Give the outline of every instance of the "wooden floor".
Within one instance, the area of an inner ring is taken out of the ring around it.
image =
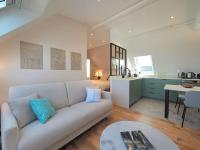
[[[196,131],[186,128],[181,128],[180,125],[176,125],[164,119],[159,119],[146,116],[137,113],[131,112],[128,110],[115,106],[113,108],[113,113],[111,116],[97,124],[97,125],[87,131],[83,134],[78,137],[60,150],[99,150],[99,143],[101,134],[104,129],[110,124],[114,122],[125,120],[130,120],[139,121],[150,125],[158,129],[167,135],[178,145],[181,150],[200,150],[200,131]]]

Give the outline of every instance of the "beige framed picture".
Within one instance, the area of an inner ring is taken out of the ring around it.
[[[71,70],[81,70],[82,69],[82,65],[81,54],[76,52],[71,52]]]
[[[43,46],[38,44],[30,43],[28,42],[20,41],[20,68],[23,69],[43,69]]]
[[[55,48],[51,48],[51,69],[54,70],[66,70],[66,51],[64,50],[59,49]]]

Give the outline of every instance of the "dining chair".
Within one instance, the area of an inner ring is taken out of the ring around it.
[[[175,108],[177,107],[178,104],[178,106],[177,115],[179,112],[181,103],[185,100],[185,93],[181,92],[182,93],[179,93],[176,101]]]
[[[182,116],[182,128],[184,123],[187,107],[188,108],[197,108],[199,113],[200,105],[200,92],[198,91],[188,91],[187,93],[186,91],[184,103],[184,108]]]

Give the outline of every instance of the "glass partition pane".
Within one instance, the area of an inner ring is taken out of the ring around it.
[[[112,58],[115,58],[115,46],[113,44],[111,48],[112,48]]]
[[[116,58],[120,58],[120,52],[118,51],[120,51],[119,47],[116,47]]]
[[[112,70],[112,75],[118,75],[116,74],[117,72],[117,63],[115,58],[112,58],[112,65],[111,72]]]

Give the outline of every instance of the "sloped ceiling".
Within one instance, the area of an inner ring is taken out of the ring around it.
[[[61,14],[67,17],[69,17],[79,22],[88,26],[88,48],[92,48],[106,43],[111,41],[116,42],[130,37],[135,36],[164,28],[170,26],[174,26],[178,24],[190,23],[188,25],[194,30],[199,26],[200,8],[200,0],[41,0],[23,0],[21,8],[15,7],[10,8],[0,11],[0,36],[2,36],[12,32],[42,17],[49,16],[55,14]],[[173,15],[174,19],[169,18]]]
[[[135,12],[133,12],[125,16],[107,24],[111,29],[111,38],[114,42],[126,39],[132,36],[138,36],[142,34],[146,34],[146,33],[164,29],[170,27],[175,27],[185,25],[195,31],[198,27],[200,23],[199,21],[200,13],[200,1],[198,0],[159,0],[154,3],[150,5]]]
[[[52,11],[60,13],[74,19],[86,24],[91,27],[102,22],[106,19],[107,19],[120,12],[143,0],[54,0],[49,3],[49,7],[47,11],[53,12]]]
[[[1,10],[0,11],[0,37],[2,38],[8,34],[18,29],[23,27],[24,25],[28,24],[37,19],[41,17],[48,3],[48,0],[26,0],[20,1],[22,0],[17,0],[15,5],[14,6],[10,6]]]

